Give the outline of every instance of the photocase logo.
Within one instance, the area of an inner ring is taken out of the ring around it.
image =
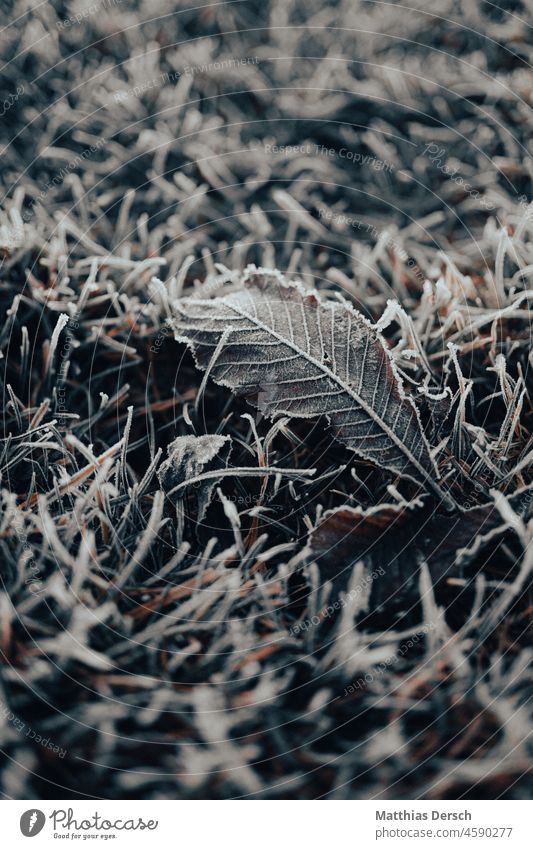
[[[46,819],[45,815],[41,810],[35,809],[30,809],[22,814],[20,821],[20,828],[23,835],[27,837],[32,837],[40,833],[44,826]]]

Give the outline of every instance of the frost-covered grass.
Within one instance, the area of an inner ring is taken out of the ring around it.
[[[0,626],[2,751],[1,790],[9,798],[200,798],[391,798],[526,797],[530,763],[531,459],[530,289],[532,271],[530,35],[520,3],[503,15],[486,3],[463,4],[459,19],[453,2],[424,3],[425,14],[373,3],[271,2],[227,3],[198,9],[149,1],[108,5],[77,22],[78,6],[45,4],[32,13],[16,1],[0,39],[6,95],[1,122],[0,341],[3,394],[0,456],[2,498]],[[223,296],[238,289],[249,263],[276,269],[329,301],[339,294],[379,328],[420,418],[449,508],[425,487],[361,458],[335,437],[325,418],[269,418],[264,394],[254,407],[201,372],[172,329],[180,298]]]

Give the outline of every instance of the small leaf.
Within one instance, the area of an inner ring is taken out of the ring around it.
[[[168,458],[162,462],[157,473],[162,489],[172,497],[172,490],[188,480],[194,486],[198,505],[197,521],[202,522],[210,502],[214,488],[220,482],[217,477],[202,481],[195,484],[194,480],[201,472],[226,467],[231,449],[231,440],[230,436],[210,435],[197,436],[185,436],[176,438],[167,448]]]
[[[416,537],[417,530],[427,519],[421,499],[394,504],[387,503],[365,508],[358,506],[345,505],[325,512],[316,526],[309,535],[309,544],[312,555],[320,566],[322,580],[332,580],[335,585],[347,583],[355,563],[379,550],[378,562],[388,571],[400,553],[410,545],[411,537]],[[388,582],[390,587],[390,581],[394,576],[389,574]],[[407,577],[403,574],[402,581]],[[413,559],[411,552],[408,556]]]

